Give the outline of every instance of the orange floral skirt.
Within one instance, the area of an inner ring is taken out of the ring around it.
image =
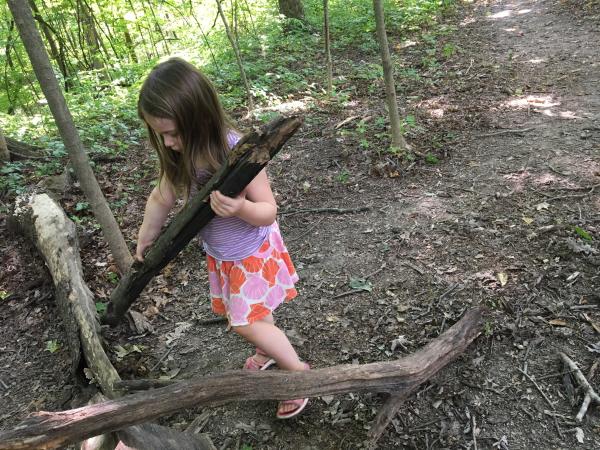
[[[250,324],[267,316],[279,306],[282,302],[291,300],[298,295],[294,285],[299,279],[283,241],[276,223],[271,226],[269,234],[259,249],[252,255],[241,260],[231,261],[221,261],[207,254],[207,262],[212,310],[217,314],[227,316],[230,326],[240,326]]]

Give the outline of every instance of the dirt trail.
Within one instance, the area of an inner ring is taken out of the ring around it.
[[[573,421],[582,397],[565,386],[557,351],[566,351],[598,387],[597,354],[589,350],[600,338],[599,276],[600,166],[600,20],[576,16],[559,0],[479,1],[456,20],[457,31],[449,38],[461,51],[445,68],[448,76],[432,83],[429,92],[403,105],[436,133],[452,133],[456,138],[442,150],[448,156],[435,165],[419,164],[398,178],[372,176],[372,162],[334,126],[354,114],[369,115],[382,104],[381,99],[365,96],[337,115],[327,111],[311,111],[302,130],[269,169],[281,210],[370,207],[369,211],[343,215],[312,213],[282,214],[280,223],[301,278],[301,297],[280,310],[277,317],[301,355],[315,367],[389,360],[413,352],[435,338],[468,308],[483,303],[492,311],[483,333],[460,359],[443,370],[408,402],[380,442],[380,448],[451,449],[466,448],[493,449],[600,448],[598,409],[592,407],[581,425]],[[106,333],[110,343],[143,346],[117,363],[123,377],[186,377],[238,369],[252,349],[219,325],[200,325],[195,319],[211,318],[206,299],[206,277],[201,256],[191,246],[147,291],[136,308],[147,313],[156,305],[162,314],[152,316],[155,333],[138,335],[125,325]],[[353,394],[312,400],[306,412],[295,421],[275,421],[275,403],[227,404],[210,410],[203,428],[221,448],[239,448],[246,443],[256,449],[357,449],[382,400],[375,394]],[[53,367],[69,363],[43,350],[44,342],[61,334],[57,324],[42,330],[42,320],[54,310],[43,292],[50,290],[46,284],[26,287],[28,303],[10,302],[0,312],[3,322],[0,349],[9,361],[0,367],[0,379],[10,388],[3,395],[10,413],[0,417],[12,425],[29,410],[64,408],[69,397],[68,379],[61,379]],[[182,428],[202,411],[191,409],[163,420]],[[342,297],[352,279],[359,279],[366,290]],[[49,386],[39,403],[28,403],[44,384]],[[583,444],[576,441],[578,427],[583,434]],[[523,371],[535,379],[543,395]],[[141,218],[142,197],[136,200]],[[16,341],[10,331],[24,334]],[[23,367],[18,375],[11,367]]]

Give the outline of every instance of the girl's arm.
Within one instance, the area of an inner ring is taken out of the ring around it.
[[[272,224],[275,220],[277,211],[277,207],[265,169],[263,169],[248,185],[244,191],[238,196],[234,198],[228,197],[222,194],[218,191],[213,191],[210,196],[211,202],[211,207],[216,214],[221,217],[229,217],[236,216],[254,226],[266,226]]]
[[[144,218],[138,234],[136,253],[135,257],[139,261],[143,261],[145,250],[152,244],[159,234],[164,223],[176,200],[175,190],[170,183],[164,178],[152,191],[147,200],[145,209]]]

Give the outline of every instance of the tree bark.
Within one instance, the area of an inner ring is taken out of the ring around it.
[[[56,291],[55,297],[60,310],[67,336],[67,340],[71,355],[73,373],[78,368],[81,358],[81,347],[85,356],[87,363],[104,394],[110,398],[114,398],[113,384],[121,379],[104,352],[100,335],[100,326],[96,316],[95,302],[92,294],[84,281],[75,225],[66,216],[61,208],[46,193],[29,198],[18,197],[11,226],[29,237],[44,258],[53,280]]]
[[[22,39],[30,58],[34,71],[47,100],[70,158],[84,194],[89,201],[94,215],[100,224],[105,238],[108,243],[114,258],[121,271],[125,272],[131,265],[133,259],[115,219],[101,191],[90,165],[71,115],[57,81],[39,33],[35,26],[31,10],[26,1],[9,0],[9,6]]]
[[[246,75],[243,65],[243,63],[239,49],[236,43],[235,38],[232,33],[229,26],[226,18],[222,8],[220,0],[216,0],[219,15],[221,18],[229,41],[231,45],[234,52],[240,73],[241,78],[246,91],[249,112],[254,109],[254,105],[251,90]]]
[[[112,293],[104,321],[109,324],[116,325],[150,280],[177,255],[198,232],[215,216],[207,200],[210,193],[216,189],[229,196],[234,196],[240,193],[246,186],[265,166],[268,162],[301,125],[301,119],[293,117],[276,119],[268,124],[259,132],[255,131],[243,137],[230,153],[229,159],[180,213],[172,221],[146,254],[143,263],[135,262],[130,271],[125,275]]]
[[[304,11],[303,6],[301,0],[278,0],[279,12],[281,14],[288,18],[291,18],[300,20],[304,20]]]
[[[392,135],[392,147],[404,151],[408,150],[407,144],[402,134],[402,129],[398,110],[395,85],[393,70],[389,49],[386,31],[382,0],[373,0],[373,6],[375,15],[377,35],[381,54],[384,76],[386,92],[386,98],[390,120]]]
[[[232,401],[249,400],[277,400],[361,391],[389,392],[396,395],[409,391],[430,378],[452,360],[464,351],[480,332],[484,308],[479,307],[466,312],[462,319],[436,339],[414,354],[396,361],[374,363],[362,365],[342,365],[321,369],[297,372],[281,371],[234,371],[194,379],[151,391],[137,393],[120,399],[67,411],[54,413],[42,412],[28,419],[12,431],[0,434],[0,448],[8,450],[53,448],[90,436],[115,430],[194,406],[220,404]]]
[[[10,160],[10,154],[4,134],[2,129],[0,127],[0,167],[3,163],[11,161]]]
[[[325,48],[326,62],[326,71],[327,89],[326,87],[327,94],[330,98],[332,95],[333,88],[332,73],[332,64],[330,44],[330,37],[329,14],[329,0],[323,0],[323,31]]]

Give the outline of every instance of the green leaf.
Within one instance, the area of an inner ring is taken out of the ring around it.
[[[89,208],[89,203],[87,202],[78,202],[76,205],[75,209],[76,211],[80,211],[85,210]]]
[[[583,239],[588,241],[592,241],[593,239],[590,233],[589,233],[583,229],[577,226],[574,227],[577,234]]]
[[[106,312],[107,308],[107,303],[101,302],[96,302],[95,305],[97,313],[102,315],[103,314]]]
[[[372,285],[368,280],[357,278],[351,278],[350,282],[350,286],[352,289],[359,290],[363,290],[369,292],[373,291],[372,290]]]
[[[0,300],[4,300],[10,297],[11,295],[12,294],[4,290],[0,290]]]
[[[56,340],[48,340],[50,341],[46,341],[46,350],[50,352],[50,353],[54,353],[58,351],[60,348],[60,343]]]

